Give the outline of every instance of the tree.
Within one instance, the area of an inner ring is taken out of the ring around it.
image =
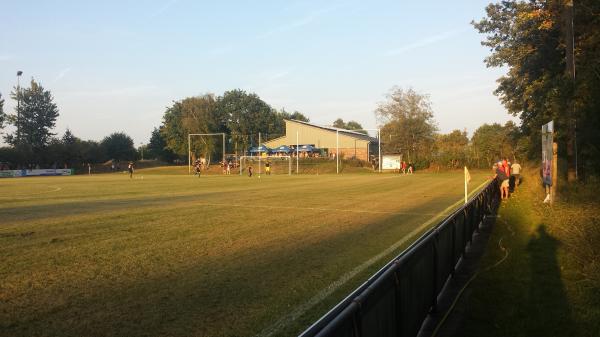
[[[217,108],[215,96],[211,94],[206,94],[199,96],[186,98],[173,104],[172,106],[168,108],[163,117],[163,124],[160,129],[161,136],[166,141],[166,148],[178,155],[187,157],[188,145],[188,135],[196,133],[214,133],[227,132],[225,124],[227,119]],[[192,146],[191,150],[195,157],[201,155],[209,158],[212,153],[218,153],[222,152],[222,143],[213,137],[203,137],[200,141],[192,142]]]
[[[217,104],[220,115],[226,117],[226,127],[230,131],[235,148],[239,151],[250,146],[256,146],[258,143],[258,135],[260,131],[265,139],[272,138],[273,135],[283,135],[285,126],[282,116],[273,109],[257,95],[253,93],[249,94],[242,90],[238,89],[225,92],[222,97],[218,97]]]
[[[58,162],[62,162],[66,163],[69,167],[73,167],[78,163],[82,163],[82,151],[81,140],[75,136],[74,136],[72,132],[67,128],[60,141],[61,142],[57,142],[61,149],[60,154],[60,158],[55,159]]]
[[[31,146],[34,150],[38,151],[47,145],[53,135],[51,132],[55,125],[56,120],[59,115],[58,109],[50,92],[46,90],[32,78],[29,88],[22,89],[18,91],[14,91],[11,95],[13,99],[20,101],[16,113],[9,116],[9,120],[17,129],[19,133],[18,135],[13,134],[6,137],[6,141],[13,145],[25,144]]]
[[[105,154],[110,158],[118,161],[123,160],[131,160],[135,159],[136,151],[134,147],[134,143],[131,137],[126,134],[122,132],[116,132],[106,137],[101,141],[100,145]]]
[[[359,132],[359,133],[368,134],[368,132],[364,130],[361,124],[355,121],[344,122],[343,119],[339,118],[334,121],[332,125],[337,128],[349,130],[353,130]]]
[[[167,148],[167,144],[161,133],[160,128],[155,128],[152,132],[151,137],[148,144],[146,148],[148,157],[157,159],[163,161],[168,162],[172,162],[177,156],[175,153]]]
[[[281,118],[291,120],[296,120],[306,122],[310,122],[310,119],[301,113],[297,111],[292,112],[294,113],[289,113],[283,109],[278,113],[283,117]]]
[[[419,162],[419,166],[426,166],[431,154],[434,144],[437,127],[433,118],[433,113],[428,95],[418,93],[411,88],[405,90],[398,87],[394,87],[387,96],[387,101],[379,103],[378,107],[375,112],[377,118],[381,125],[381,129],[383,150],[392,153],[400,153],[405,154],[405,158],[410,161]]]
[[[575,3],[575,25],[572,31],[572,7],[568,6],[568,2],[556,0],[511,1],[489,4],[486,8],[487,16],[472,25],[486,38],[481,44],[490,48],[491,54],[485,60],[488,67],[508,67],[508,73],[498,80],[499,85],[495,92],[509,112],[521,119],[521,129],[529,138],[529,144],[538,147],[541,126],[551,120],[555,120],[555,129],[560,149],[574,150],[574,120],[577,120],[577,135],[581,162],[598,173],[600,166],[600,135],[597,131],[600,126],[600,97],[596,94],[600,89],[600,68],[597,61],[600,57],[600,3],[596,0],[580,0]],[[574,41],[575,52],[573,61],[569,46]],[[568,155],[569,167],[573,168],[574,156]],[[532,153],[538,158],[541,152],[534,148]],[[574,65],[579,68],[575,79]]]
[[[473,156],[479,167],[483,166],[487,167],[491,167],[495,161],[506,158],[512,160],[516,159],[516,152],[520,137],[520,133],[516,125],[511,120],[503,126],[497,123],[491,124],[485,124],[479,127],[474,133],[472,138]]]
[[[334,127],[344,129],[346,125],[343,119],[339,118],[335,120],[332,125]]]
[[[467,163],[469,139],[466,131],[454,130],[448,134],[439,134],[436,138],[437,160],[439,164],[443,165],[450,168],[458,168]]]

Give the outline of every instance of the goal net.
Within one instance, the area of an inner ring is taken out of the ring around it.
[[[260,175],[280,175],[284,174],[291,175],[292,165],[292,161],[290,156],[241,156],[240,159],[239,171],[240,175],[246,174],[249,166],[252,166],[253,174]]]

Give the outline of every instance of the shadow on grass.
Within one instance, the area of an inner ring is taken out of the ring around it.
[[[529,321],[528,328],[531,335],[543,333],[544,336],[574,336],[578,335],[575,329],[576,325],[573,319],[570,306],[561,277],[561,271],[558,260],[557,251],[560,245],[558,240],[548,233],[544,224],[540,224],[528,242],[526,250],[530,257],[531,279],[529,293],[529,300],[530,318],[522,317]]]
[[[305,301],[317,291],[324,288],[355,265],[382,250],[381,242],[396,236],[401,237],[411,230],[412,225],[400,230],[398,224],[405,222],[404,216],[397,215],[316,241],[288,241],[260,250],[252,250],[237,256],[219,257],[212,265],[200,260],[183,267],[155,264],[148,267],[164,270],[160,275],[139,278],[133,281],[121,280],[119,272],[105,281],[68,284],[68,279],[63,279],[60,285],[42,296],[52,299],[50,307],[36,301],[36,297],[21,300],[15,299],[5,312],[0,311],[0,336],[105,336],[244,336],[253,335]],[[294,330],[302,328],[297,322],[291,322]],[[354,280],[347,285],[353,288],[360,280]],[[375,268],[388,261],[381,259]],[[153,264],[151,256],[147,264]]]

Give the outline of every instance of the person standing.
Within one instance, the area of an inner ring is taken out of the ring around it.
[[[226,167],[226,175],[230,175],[231,173],[231,163],[228,161],[227,160]]]
[[[252,177],[253,173],[253,169],[252,166],[248,166],[248,176],[251,177]]]
[[[128,170],[130,177],[131,180],[133,177],[134,170],[134,166],[133,162],[129,162],[128,165]]]
[[[507,175],[502,162],[501,161],[495,164],[494,163],[495,174],[493,178],[497,178],[500,189],[500,194],[501,200],[503,200],[508,197],[508,186],[509,180],[508,175]]]
[[[265,165],[265,171],[267,175],[270,175],[271,174],[271,170],[270,163],[268,160]]]
[[[511,166],[511,176],[513,177],[514,181],[514,187],[516,188],[520,183],[520,172],[522,168],[518,163],[515,159],[515,161]]]

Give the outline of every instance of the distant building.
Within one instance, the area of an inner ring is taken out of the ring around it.
[[[368,161],[371,155],[377,155],[378,151],[378,139],[358,132],[332,127],[321,126],[297,120],[285,120],[286,135],[276,138],[264,143],[268,148],[274,148],[283,145],[295,148],[296,144],[303,145],[311,145],[319,149],[323,149],[328,156],[338,155],[336,149],[337,148],[336,133],[339,138],[339,154],[346,158],[355,158]]]

